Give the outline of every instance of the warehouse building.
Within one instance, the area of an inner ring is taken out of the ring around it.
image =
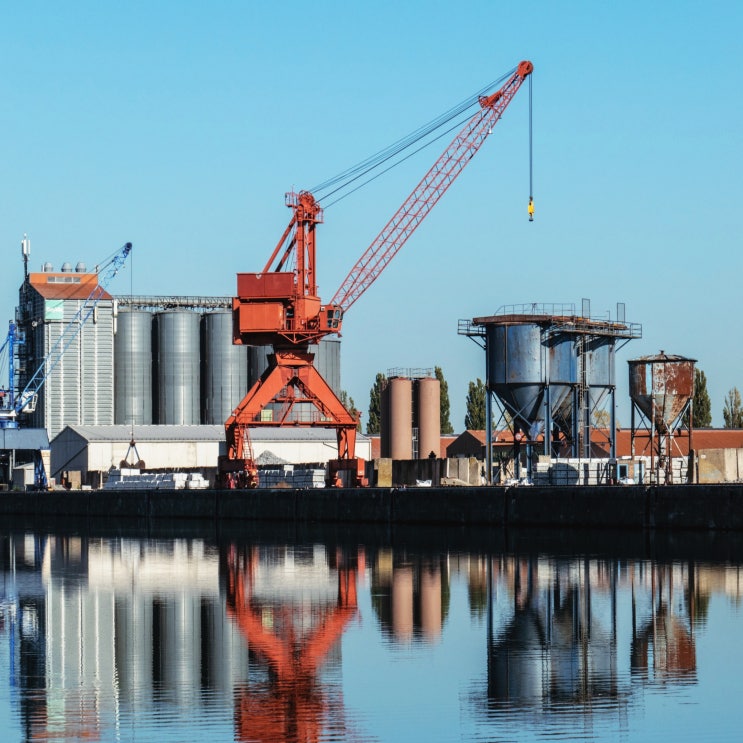
[[[66,427],[51,442],[51,475],[56,481],[97,488],[103,486],[110,471],[122,468],[122,462],[132,467],[141,464],[148,473],[163,473],[174,472],[197,473],[214,485],[218,458],[225,450],[224,426],[218,425],[145,425],[132,427],[124,425],[96,426],[75,425]],[[337,457],[337,442],[334,430],[322,428],[304,429],[271,427],[256,429],[252,435],[253,452],[260,466],[273,467],[302,463],[316,465],[323,469],[329,460]],[[357,437],[356,456],[369,460],[371,456],[371,441],[360,433]]]

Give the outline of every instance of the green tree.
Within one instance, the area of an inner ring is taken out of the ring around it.
[[[440,426],[441,434],[451,434],[454,430],[450,420],[450,402],[448,388],[448,384],[444,378],[442,368],[435,365],[435,377],[439,380],[440,386]]]
[[[486,390],[485,385],[479,377],[476,382],[470,381],[466,400],[466,413],[464,422],[466,430],[485,430],[486,426]]]
[[[366,434],[379,434],[381,431],[381,397],[382,389],[387,381],[386,375],[378,372],[373,386],[370,391],[367,425],[366,430]]]
[[[357,426],[357,430],[361,432],[361,417],[360,412],[356,407],[353,398],[352,399],[344,389],[340,393],[339,399],[348,412],[358,420]]]
[[[712,417],[711,414],[711,403],[707,388],[707,382],[705,372],[695,367],[694,378],[693,415],[692,419],[694,428],[706,428],[711,426]],[[688,414],[687,419],[684,423],[688,423]]]
[[[733,387],[727,394],[724,401],[723,415],[726,428],[730,429],[735,428],[743,428],[743,404],[740,393],[737,387]]]

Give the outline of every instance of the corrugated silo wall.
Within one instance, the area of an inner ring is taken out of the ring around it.
[[[155,317],[156,329],[156,382],[157,394],[155,422],[162,425],[198,425],[200,421],[200,314],[190,311],[167,311],[157,313]]]
[[[432,451],[437,459],[440,455],[441,428],[440,413],[440,383],[438,379],[426,377],[416,380],[418,411],[419,446],[418,458],[423,459],[429,457]]]
[[[49,375],[41,388],[36,410],[28,424],[33,427],[45,427],[51,440],[67,425],[110,425],[114,422],[113,361],[113,301],[100,300],[92,316],[81,328],[76,337],[69,342],[55,368]],[[65,328],[72,322],[85,300],[55,300],[45,300],[38,297],[33,303],[36,311],[35,317],[44,318],[33,329],[30,341],[33,349],[29,366],[21,378],[23,387],[60,337]]]
[[[400,377],[389,380],[390,434],[390,457],[395,460],[409,460],[413,458],[412,436],[413,432],[412,417],[413,409],[412,380]]]
[[[232,345],[232,313],[228,311],[206,313],[202,319],[202,414],[201,419],[203,423],[216,425],[224,423],[243,398],[248,390],[248,346]]]
[[[590,343],[586,358],[584,362],[586,366],[586,376],[589,389],[591,411],[597,410],[602,406],[608,393],[615,385],[615,339],[611,337],[602,337],[594,340]]]
[[[153,423],[153,385],[152,334],[153,318],[151,312],[119,310],[114,341],[114,417],[117,424],[147,425]]]

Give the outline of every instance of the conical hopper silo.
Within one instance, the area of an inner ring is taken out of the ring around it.
[[[667,432],[677,427],[680,417],[685,410],[694,393],[694,370],[695,360],[676,355],[668,355],[662,351],[657,355],[650,355],[629,361],[629,390],[632,401],[658,431]]]
[[[486,352],[488,356],[489,388],[496,394],[511,416],[525,432],[530,432],[534,423],[544,419],[543,403],[544,399],[545,366],[542,342],[542,329],[537,323],[498,323],[488,325],[486,331]]]
[[[572,415],[573,397],[572,392],[578,382],[578,371],[577,342],[575,334],[564,332],[558,332],[547,341],[546,345],[548,356],[548,368],[546,374],[546,381],[549,386],[549,402],[552,419],[561,428],[568,433]]]

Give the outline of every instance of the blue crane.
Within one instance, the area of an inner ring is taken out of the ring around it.
[[[18,391],[15,364],[18,346],[25,342],[14,321],[10,322],[7,336],[0,349],[0,359],[7,351],[8,361],[9,383],[7,389],[0,390],[0,429],[15,429],[20,427],[18,419],[21,414],[34,412],[40,390],[61,360],[65,352],[80,332],[83,326],[93,313],[100,299],[105,295],[107,286],[123,266],[132,248],[132,244],[128,242],[105,263],[97,267],[99,277],[96,285],[70,322],[66,326],[47,354],[22,390]],[[42,468],[37,467],[36,486],[46,487],[46,477]]]

